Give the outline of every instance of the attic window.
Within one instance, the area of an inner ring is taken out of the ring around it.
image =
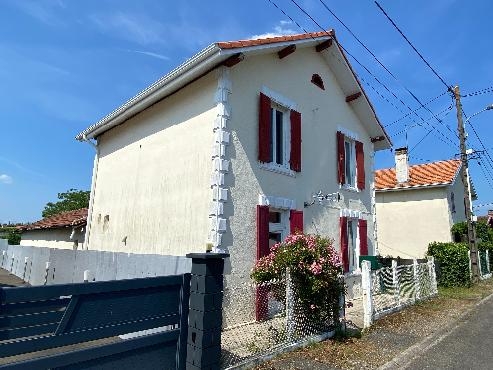
[[[313,74],[312,77],[311,82],[321,89],[324,90],[325,90],[323,81],[319,74]]]

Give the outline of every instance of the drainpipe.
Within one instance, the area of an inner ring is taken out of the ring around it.
[[[99,149],[97,140],[94,142],[87,138],[85,134],[82,135],[82,141],[86,142],[92,146],[95,150],[95,156],[93,165],[93,169],[91,187],[90,197],[85,235],[84,240],[84,245],[83,249],[89,250],[90,235],[92,223],[92,217],[94,201],[96,183],[98,170],[99,156]]]

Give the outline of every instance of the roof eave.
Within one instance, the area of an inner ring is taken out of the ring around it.
[[[422,185],[407,186],[390,188],[375,189],[375,192],[388,192],[406,190],[415,190],[428,188],[432,188],[443,187],[451,185],[451,182],[447,182],[445,183],[438,183]]]
[[[80,141],[94,138],[113,127],[118,125],[147,108],[168,95],[176,91],[202,74],[206,72],[213,66],[218,63],[220,59],[224,59],[229,55],[238,51],[222,51],[216,44],[212,44],[200,52],[145,89],[109,114],[77,135],[76,139]]]

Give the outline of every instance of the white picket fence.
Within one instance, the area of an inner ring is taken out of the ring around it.
[[[428,257],[428,262],[424,263],[418,263],[416,259],[412,265],[404,265],[398,266],[397,261],[393,260],[391,267],[386,267],[373,271],[371,269],[371,265],[369,261],[362,261],[362,289],[363,293],[364,327],[369,327],[377,319],[390,313],[398,311],[420,300],[434,296],[438,293],[435,266],[433,257]]]

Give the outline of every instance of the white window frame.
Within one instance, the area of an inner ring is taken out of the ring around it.
[[[288,227],[289,215],[289,211],[282,209],[271,207],[269,207],[269,212],[276,212],[280,213],[280,215],[281,219],[279,223],[273,223],[269,222],[269,233],[280,233],[281,235],[281,243],[288,236],[289,232]]]
[[[348,244],[348,253],[349,269],[348,273],[360,272],[359,262],[360,250],[360,246],[359,239],[360,241],[358,222],[358,218],[347,218],[347,228],[346,232]],[[350,226],[353,230],[353,240],[350,239]]]
[[[357,174],[356,157],[355,140],[352,139],[345,136],[344,141],[345,160],[344,167],[345,178],[345,182],[344,186],[351,189],[356,189]],[[349,164],[349,175],[348,177],[347,168]]]
[[[273,112],[277,109],[283,113],[283,164],[281,165],[276,163],[276,159],[273,155],[272,161],[267,163],[259,162],[260,168],[269,171],[293,177],[297,176],[296,175],[295,171],[291,170],[290,165],[291,141],[291,129],[290,114],[291,110],[297,110],[297,105],[290,99],[264,86],[261,88],[261,92],[271,98],[271,107]],[[274,119],[274,114],[271,112],[271,123],[272,143],[274,146],[275,124]],[[271,147],[272,152],[275,153],[276,148]]]

